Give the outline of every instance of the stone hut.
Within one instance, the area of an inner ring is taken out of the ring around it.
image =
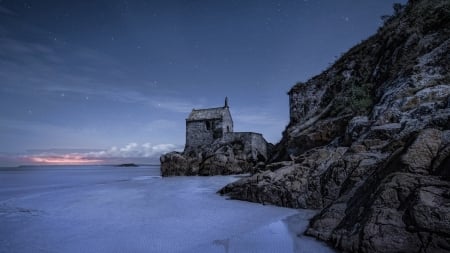
[[[202,109],[193,109],[186,120],[186,142],[184,152],[173,152],[162,155],[160,159],[161,163],[161,172],[163,176],[184,175],[221,175],[245,173],[253,172],[258,164],[266,162],[273,145],[266,142],[261,133],[247,132],[233,132],[233,122],[228,104],[228,99],[225,97],[225,104],[221,107]]]
[[[228,100],[226,97],[224,106],[222,107],[203,109],[193,109],[186,120],[186,140],[185,149],[196,148],[205,145],[209,145],[218,139],[221,139],[227,133],[233,132],[233,120],[232,120],[228,105]]]
[[[233,122],[229,108],[228,102],[228,98],[225,98],[224,106],[215,108],[199,109],[193,109],[186,120],[186,137],[185,152],[195,151],[206,148],[216,146],[220,146],[231,143],[240,143],[243,152],[244,152],[255,160],[262,157],[267,158],[267,142],[260,133],[248,132],[233,132]]]

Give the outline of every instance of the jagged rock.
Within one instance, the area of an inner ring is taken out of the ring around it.
[[[306,234],[317,237],[346,252],[450,252],[450,23],[450,2],[446,0],[410,0],[408,4],[387,21],[378,33],[351,49],[332,66],[321,74],[304,83],[296,84],[289,93],[291,120],[269,161],[274,163],[265,166],[266,170],[228,185],[219,191],[233,198],[296,208],[322,208],[321,212],[312,219]]]

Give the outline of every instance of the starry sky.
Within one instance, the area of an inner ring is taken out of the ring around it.
[[[88,1],[48,0],[0,0],[0,166],[27,164],[106,164],[123,162],[156,163],[161,153],[183,149],[185,138],[185,118],[193,108],[219,107],[223,105],[224,97],[228,96],[235,130],[260,132],[272,143],[279,141],[283,130],[288,122],[288,103],[287,90],[298,81],[305,81],[324,70],[349,48],[374,33],[382,23],[380,16],[392,13],[392,3],[406,1],[376,0],[289,0],[283,1],[251,0],[147,0],[92,0]]]

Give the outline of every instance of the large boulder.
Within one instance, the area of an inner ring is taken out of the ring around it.
[[[166,154],[165,154],[160,157],[161,167],[161,172],[162,176],[176,175],[181,176],[179,175],[184,175],[191,174],[196,171],[196,167],[199,167],[197,166],[192,166],[194,165],[189,157],[184,156],[183,153],[179,152],[171,152]]]

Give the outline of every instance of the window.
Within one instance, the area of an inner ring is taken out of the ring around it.
[[[205,123],[206,125],[206,129],[209,130],[211,129],[211,122],[207,121]]]
[[[217,130],[213,132],[213,138],[215,139],[222,138],[223,135],[221,130]]]

